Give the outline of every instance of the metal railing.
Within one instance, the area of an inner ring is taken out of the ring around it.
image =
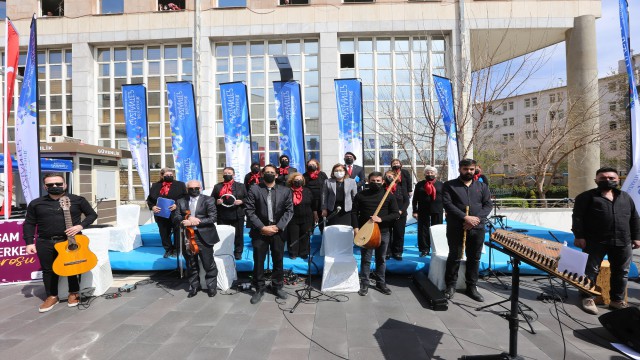
[[[505,208],[573,208],[574,198],[559,198],[537,199],[513,198],[499,198],[497,199],[492,199],[494,205],[500,208],[504,207]]]

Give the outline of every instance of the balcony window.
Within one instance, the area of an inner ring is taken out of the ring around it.
[[[64,0],[41,0],[41,5],[42,17],[64,16]]]
[[[158,0],[158,11],[178,11],[183,10],[186,8],[185,4],[185,0]]]
[[[245,0],[218,0],[218,8],[246,8],[247,6],[247,1]]]
[[[124,0],[102,0],[101,3],[101,14],[122,14],[124,11]]]

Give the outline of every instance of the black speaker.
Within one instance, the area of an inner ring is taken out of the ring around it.
[[[429,307],[435,311],[444,311],[448,310],[448,303],[442,291],[441,291],[428,279],[427,275],[423,272],[419,271],[413,275],[413,281],[416,286],[420,292],[424,295],[427,300]]]
[[[599,318],[600,323],[621,342],[637,351],[640,351],[640,310],[636,307],[629,307],[624,309],[616,310],[610,312],[602,315]]]

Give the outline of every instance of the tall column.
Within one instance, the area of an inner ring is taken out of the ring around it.
[[[324,171],[329,172],[334,164],[343,161],[338,158],[339,150],[339,133],[337,117],[337,107],[335,99],[334,80],[339,78],[338,65],[338,39],[337,32],[324,32],[320,34],[319,49],[320,79],[320,86],[321,94],[320,98],[321,146],[321,163]]]
[[[456,15],[458,19],[458,23],[455,29],[452,33],[451,43],[453,44],[451,53],[452,55],[452,62],[451,67],[453,74],[448,76],[451,77],[455,100],[456,123],[458,134],[458,145],[461,158],[464,154],[464,150],[468,147],[469,151],[465,156],[472,159],[474,146],[471,143],[473,136],[472,107],[469,102],[470,91],[472,79],[472,75],[470,57],[471,52],[470,47],[470,32],[466,25],[465,8],[465,2],[460,0]],[[457,173],[457,169],[452,170]]]
[[[575,140],[598,136],[599,126],[598,76],[596,42],[595,19],[594,15],[584,15],[574,19],[574,28],[566,31],[567,95],[568,93],[567,105],[568,115],[567,120],[570,126],[576,124],[566,142],[569,146]],[[574,197],[582,192],[594,187],[595,172],[600,166],[600,142],[594,142],[572,152],[568,159],[569,185],[569,196]]]
[[[95,64],[92,47],[86,43],[72,43],[72,85],[73,137],[81,139],[87,144],[98,145],[97,123],[96,114],[96,85],[94,80],[95,76]]]

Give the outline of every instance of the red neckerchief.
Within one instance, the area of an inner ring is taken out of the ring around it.
[[[391,187],[391,193],[394,194],[395,194],[395,192],[397,188],[397,183],[395,184]],[[389,188],[389,186],[387,183],[386,188]]]
[[[302,200],[303,191],[303,187],[292,187],[293,197],[293,204],[296,205],[300,204]]]
[[[160,191],[160,195],[163,196],[167,196],[169,192],[169,190],[171,186],[171,182],[162,182],[162,187]]]
[[[475,181],[479,181],[478,180],[482,174],[480,170],[478,173],[479,174],[474,174],[473,180]]]
[[[396,183],[400,183],[402,182],[401,173],[401,169],[399,169],[396,171],[397,177]]]
[[[222,188],[220,191],[219,196],[225,195],[226,194],[232,194],[232,185],[233,187],[234,180],[231,180],[231,181],[224,183]]]
[[[318,179],[318,178],[320,171],[318,170],[312,172],[311,173],[310,171],[309,176],[311,180],[315,180]]]
[[[261,174],[259,173],[254,174],[252,173],[250,178],[249,180],[249,184],[256,183],[254,184],[259,184],[261,178]]]
[[[427,180],[426,181],[424,187],[424,189],[427,194],[431,196],[432,200],[435,200],[436,198],[436,189],[434,185],[436,180],[435,179],[431,181]]]
[[[347,170],[350,177],[352,177],[352,165],[347,165]]]
[[[280,167],[279,170],[279,175],[288,175],[289,173],[288,168],[289,170],[289,166],[285,167],[286,168]]]

